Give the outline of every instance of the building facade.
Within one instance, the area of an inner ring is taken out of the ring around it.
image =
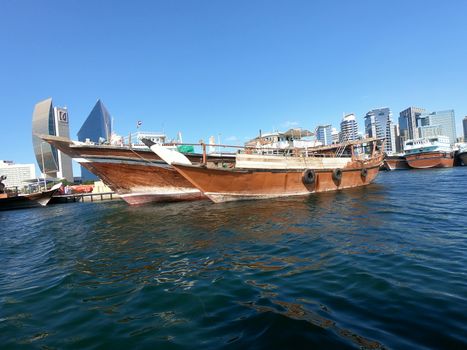
[[[59,136],[69,138],[69,122],[67,109],[58,107],[54,108],[52,103],[52,99],[50,98],[36,104],[33,112],[32,123],[32,139],[35,156],[40,169],[44,177],[63,178],[73,183],[72,162],[71,158],[44,141],[37,135],[41,134]]]
[[[6,176],[6,180],[2,181],[4,185],[8,188],[20,188],[24,187],[24,183],[26,180],[30,180],[36,178],[35,169],[35,164],[16,164],[11,161],[0,160],[0,176]]]
[[[77,134],[78,140],[84,142],[88,140],[97,143],[110,142],[112,132],[111,127],[111,118],[110,114],[100,99],[99,99],[83,124]],[[97,180],[97,176],[96,176],[83,167],[81,167],[81,176],[83,181],[93,181]]]
[[[374,109],[368,112],[365,116],[365,132],[369,137],[376,138],[385,138],[384,149],[386,153],[390,154],[396,152],[396,141],[394,132],[394,128],[392,120],[392,113],[390,109],[386,107],[382,108]]]
[[[421,115],[419,119],[419,123],[418,127],[420,136],[421,137],[437,136],[433,133],[438,133],[438,135],[443,135],[448,137],[452,146],[457,140],[457,135],[455,121],[455,115],[454,110],[446,110],[444,111],[439,111]]]
[[[340,132],[339,141],[342,142],[356,140],[358,140],[358,127],[355,115],[353,114],[348,114],[343,117],[343,118],[340,124],[341,131]]]
[[[330,145],[333,143],[332,132],[332,126],[330,125],[321,125],[316,128],[316,139],[324,145]]]
[[[399,113],[399,128],[400,136],[402,144],[409,139],[419,138],[418,130],[417,128],[419,125],[418,121],[421,115],[425,113],[425,109],[416,107],[409,107]]]

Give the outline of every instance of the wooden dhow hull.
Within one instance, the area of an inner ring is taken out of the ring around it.
[[[407,155],[405,157],[409,166],[412,168],[420,169],[433,168],[448,168],[453,167],[454,163],[454,157],[452,152],[426,152],[422,153]]]
[[[47,191],[43,191],[39,193],[28,194],[24,195],[20,195],[9,197],[5,195],[0,195],[0,211],[7,210],[22,209],[46,206],[49,202],[54,194],[57,192],[61,185],[62,184],[58,184],[51,189]]]
[[[223,169],[173,163],[172,166],[182,175],[205,194],[211,200],[216,203],[231,201],[307,195],[313,193],[331,191],[368,185],[376,178],[383,159],[382,155],[368,162],[351,162],[345,168],[291,169],[266,169],[262,168],[240,169]],[[305,179],[311,170],[313,174],[313,182]],[[340,172],[340,176],[335,175]]]
[[[384,160],[383,164],[385,169],[389,171],[400,170],[406,170],[410,169],[410,167],[407,162],[407,161],[404,156],[387,156]]]
[[[65,138],[40,135],[43,139],[71,157],[81,165],[97,176],[108,186],[130,205],[138,205],[156,202],[165,202],[195,200],[206,198],[203,194],[172,167],[168,165],[149,149],[133,149],[129,147],[119,146],[95,145],[79,144]],[[193,162],[198,162],[202,160],[202,155],[188,155]],[[222,162],[227,160],[221,157],[211,157],[211,162]]]

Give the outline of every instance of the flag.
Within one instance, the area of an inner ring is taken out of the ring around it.
[[[137,128],[138,128],[142,125],[142,121],[138,120],[140,121],[137,121]]]

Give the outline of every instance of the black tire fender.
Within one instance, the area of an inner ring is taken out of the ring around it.
[[[310,185],[314,183],[316,179],[316,175],[313,169],[308,169],[304,171],[302,178],[302,180],[304,184]]]
[[[361,170],[361,176],[362,178],[366,178],[368,174],[368,172],[367,168],[363,167]]]
[[[337,168],[333,170],[332,174],[332,178],[336,183],[340,183],[342,178],[342,170],[339,168]]]

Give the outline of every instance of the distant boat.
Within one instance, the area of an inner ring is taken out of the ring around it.
[[[419,169],[428,168],[440,168],[453,167],[454,163],[454,157],[452,147],[451,148],[449,137],[440,135],[438,136],[408,140],[404,142],[405,159],[410,167]]]
[[[60,183],[55,185],[49,190],[44,191],[36,193],[28,194],[13,194],[10,192],[2,190],[0,192],[0,211],[7,210],[20,209],[38,207],[42,207],[47,205],[54,194],[58,191],[62,184]]]
[[[156,144],[152,145],[151,149],[169,164],[173,166],[178,172],[200,190],[215,203],[230,201],[252,199],[261,199],[305,195],[317,192],[331,191],[367,185],[376,178],[384,156],[380,148],[382,140],[377,139],[361,140],[338,145],[309,148],[296,148],[288,150],[282,150],[274,155],[266,154],[260,149],[245,148],[243,152],[237,153],[235,166],[230,168],[210,167],[203,164],[192,164],[189,159],[180,157],[180,153],[168,150]],[[372,150],[370,156],[359,152],[365,145]]]
[[[467,144],[463,144],[462,147],[461,145],[457,154],[459,158],[464,166],[467,166]]]
[[[130,205],[138,205],[156,202],[167,202],[206,199],[206,197],[194,186],[182,176],[172,167],[168,165],[143,144],[137,147],[122,144],[118,145],[95,144],[90,142],[86,143],[55,136],[45,135],[37,135],[41,138],[72,158],[100,179]],[[210,164],[222,166],[233,162],[234,156],[224,155],[208,155],[206,161]],[[194,153],[184,153],[194,163],[203,162],[203,155]],[[193,151],[193,147],[182,146],[184,150]]]
[[[389,155],[385,157],[383,165],[384,169],[389,170],[387,171],[401,170],[405,170],[410,169],[410,168],[404,155]]]

